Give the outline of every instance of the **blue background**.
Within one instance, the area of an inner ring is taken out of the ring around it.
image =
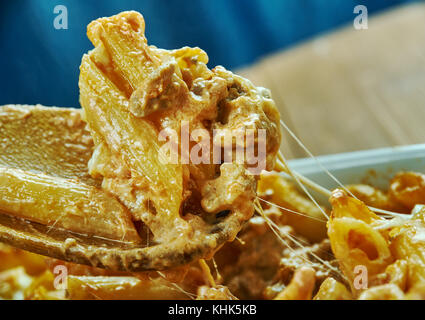
[[[235,68],[254,62],[263,55],[294,45],[301,41],[347,23],[352,23],[355,16],[352,9],[359,4],[367,5],[369,15],[398,4],[414,1],[404,0],[367,0],[363,1],[345,0],[111,0],[104,1],[89,0],[0,0],[0,68],[2,75],[0,79],[0,104],[37,104],[78,107],[78,75],[81,55],[92,48],[85,35],[87,23],[101,16],[110,16],[124,10],[138,10],[145,16],[147,37],[150,44],[169,49],[184,46],[199,46],[209,53],[211,67],[220,64],[228,68]],[[56,15],[52,12],[56,5],[65,5],[68,10],[68,30],[57,30],[52,26]]]

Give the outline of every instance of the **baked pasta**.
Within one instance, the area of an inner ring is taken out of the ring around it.
[[[284,174],[273,171],[281,142],[280,116],[268,90],[256,86],[222,67],[207,68],[208,55],[198,47],[164,51],[146,43],[144,19],[138,12],[124,12],[115,16],[96,20],[89,25],[87,34],[95,48],[81,58],[79,85],[82,110],[36,106],[4,106],[0,108],[0,216],[11,216],[53,229],[66,229],[71,233],[100,238],[139,248],[155,248],[143,257],[155,252],[153,259],[140,259],[144,272],[132,272],[130,266],[134,261],[121,261],[107,270],[98,256],[92,257],[90,266],[46,257],[0,244],[0,299],[263,299],[286,300],[425,299],[425,175],[413,172],[400,172],[391,180],[388,192],[364,185],[351,185],[333,191],[328,203],[320,205],[313,201]],[[398,212],[392,219],[375,214],[369,207]],[[64,252],[76,244],[76,239],[64,240]],[[187,132],[197,132],[184,141]],[[229,130],[235,134],[229,138],[224,134]],[[241,157],[239,151],[253,149]],[[205,137],[208,143],[199,145]]]
[[[326,234],[320,239],[310,240],[295,229],[287,219],[288,211],[265,202],[260,211],[247,222],[234,241],[226,244],[208,261],[201,260],[171,270],[135,273],[117,272],[59,261],[2,245],[0,249],[0,297],[4,299],[230,299],[318,300],[385,299],[424,299],[425,289],[423,270],[425,266],[423,233],[425,209],[420,205],[416,206],[410,219],[397,221],[386,220],[371,212],[363,202],[350,196],[343,190],[335,190],[330,200],[332,206],[330,220],[324,223]],[[288,195],[282,193],[280,187],[293,184],[279,173],[268,173],[259,180],[272,178],[283,181],[269,185],[268,197],[283,195],[281,201],[286,201]],[[294,207],[301,201],[307,205],[298,217],[303,220],[310,216],[315,217],[316,210],[308,210],[314,205],[293,186]],[[65,289],[56,289],[57,266],[66,267]],[[396,207],[406,201],[401,194],[405,194],[407,190],[397,189],[401,192],[391,200]],[[391,184],[404,176],[422,175],[414,172],[400,172]],[[270,231],[272,226],[278,233]],[[258,192],[266,199],[265,194]]]

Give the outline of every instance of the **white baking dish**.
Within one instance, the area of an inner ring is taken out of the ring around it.
[[[401,171],[415,171],[425,173],[425,144],[412,145],[379,149],[375,149],[353,152],[329,155],[316,157],[318,161],[334,175],[342,184],[367,183],[382,189],[387,189],[389,181],[396,172]],[[320,167],[314,159],[308,158],[290,160],[289,165],[293,170],[303,175],[326,188],[331,190],[339,186],[338,184],[328,176],[324,170]],[[324,198],[316,193],[312,193],[322,202]]]

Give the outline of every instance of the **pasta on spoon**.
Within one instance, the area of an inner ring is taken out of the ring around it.
[[[149,46],[144,35],[144,21],[142,15],[132,11],[93,21],[88,27],[88,36],[95,48],[83,57],[80,69],[80,102],[83,109],[81,114],[95,148],[87,167],[90,177],[83,181],[79,176],[51,177],[48,172],[31,172],[14,167],[0,170],[0,174],[8,179],[2,190],[7,193],[0,209],[8,215],[17,216],[41,225],[36,230],[8,217],[1,222],[0,239],[12,245],[60,259],[106,268],[133,271],[166,269],[211,256],[226,242],[234,239],[244,223],[253,216],[257,185],[261,170],[273,170],[281,140],[280,115],[267,89],[260,88],[220,66],[211,70],[207,68],[208,55],[199,48],[183,48],[169,51]],[[86,238],[95,238],[115,241],[112,246],[98,241],[91,245]],[[43,204],[44,211],[38,212],[37,196],[47,200]],[[17,189],[26,192],[10,192],[9,182]],[[96,234],[96,227],[101,227],[102,234]],[[25,209],[15,204],[26,203]],[[75,212],[63,208],[76,208]]]
[[[152,244],[164,251],[160,253],[161,260],[154,268],[161,268],[165,264],[175,265],[212,254],[227,240],[233,240],[244,222],[248,220],[254,212],[253,202],[256,196],[256,183],[259,176],[249,173],[249,159],[237,162],[234,158],[237,147],[259,149],[259,129],[264,130],[266,139],[265,169],[272,170],[280,144],[279,113],[266,89],[254,87],[249,81],[235,75],[220,66],[210,71],[206,65],[208,58],[205,52],[198,48],[185,48],[169,51],[148,46],[144,33],[144,21],[141,15],[135,12],[125,12],[116,16],[96,20],[88,26],[88,36],[96,48],[84,56],[80,69],[80,100],[88,126],[95,143],[95,150],[89,165],[90,174],[103,177],[102,188],[117,197],[131,213],[131,220],[143,223],[152,234]],[[161,133],[175,131],[177,139],[167,143],[175,143],[175,151],[181,155],[179,161],[172,163],[162,161],[166,155],[162,151]],[[192,132],[200,132],[210,138],[211,143],[203,150],[201,163],[183,157],[185,153],[193,155],[191,148],[196,141]],[[220,154],[230,152],[231,162],[217,162],[213,152],[220,148]],[[180,142],[186,129],[192,134],[189,149]],[[222,136],[214,133],[229,130],[237,136],[222,143]],[[246,130],[253,130],[257,136],[250,140]]]

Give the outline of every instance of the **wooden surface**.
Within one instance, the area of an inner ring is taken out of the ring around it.
[[[285,121],[315,155],[335,153],[365,149],[420,143],[425,143],[425,4],[421,3],[398,8],[369,18],[369,30],[355,30],[351,24],[344,28],[333,33],[322,36],[290,50],[268,57],[251,67],[236,71],[252,80],[256,84],[270,89]],[[282,148],[289,158],[306,156],[301,150],[285,133]]]

